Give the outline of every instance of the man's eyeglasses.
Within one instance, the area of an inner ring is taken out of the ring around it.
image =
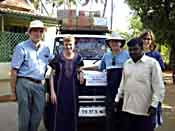
[[[115,56],[113,56],[112,60],[112,64],[113,66],[116,65],[115,58]]]
[[[151,40],[151,38],[143,38],[143,40]]]

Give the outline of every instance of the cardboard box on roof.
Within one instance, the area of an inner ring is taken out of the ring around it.
[[[101,15],[97,13],[99,12],[91,12],[83,11],[79,11],[79,16],[76,16],[76,11],[74,10],[61,10],[58,14],[58,19],[62,21],[62,28],[65,29],[72,29],[70,30],[79,29],[85,29],[89,30],[90,28],[90,30],[97,29],[103,29],[107,30],[108,28],[107,23],[107,19],[99,16]]]
[[[73,18],[64,18],[62,21],[62,26],[65,27],[71,27],[76,26],[76,18],[74,17],[75,18],[71,17]]]
[[[74,17],[62,19],[64,20],[62,22],[63,26],[69,27],[73,26],[82,27],[107,27],[107,20],[102,18],[95,18],[94,16],[94,18],[83,16],[79,16],[81,17]]]
[[[81,10],[77,12],[76,10],[70,9],[68,10],[59,10],[57,11],[57,15],[58,19],[62,19],[66,17],[71,17],[80,16],[95,17],[100,17],[100,11],[85,11]]]
[[[62,25],[68,27],[74,26],[83,27],[89,27],[93,25],[93,19],[85,16],[80,16],[82,17],[74,17],[64,18],[62,22]]]
[[[71,16],[71,18],[76,16],[76,11],[74,10],[58,10],[57,13],[58,20],[59,18],[60,20],[66,18],[70,18]]]
[[[77,19],[77,23],[79,27],[89,27],[93,26],[93,18],[85,16],[79,16]]]

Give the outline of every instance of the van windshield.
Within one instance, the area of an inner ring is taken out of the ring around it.
[[[76,43],[75,47],[76,51],[80,53],[83,58],[83,59],[88,60],[96,60],[101,59],[101,58],[105,52],[106,50],[105,38],[92,38],[84,37],[86,38],[80,37],[82,38],[76,38]],[[63,48],[63,38],[59,38],[61,39],[57,39],[58,45],[59,45],[59,49],[57,50],[61,51]]]

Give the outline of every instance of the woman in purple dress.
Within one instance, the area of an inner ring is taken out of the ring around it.
[[[79,54],[74,51],[74,47],[75,39],[73,36],[69,35],[64,38],[64,48],[63,52],[59,54],[51,61],[50,65],[55,72],[55,75],[51,75],[50,82],[50,93],[51,97],[50,98],[52,109],[51,111],[50,109],[50,115],[48,119],[49,123],[49,131],[77,131],[77,127],[78,109],[78,85],[83,84],[84,82],[83,75],[80,71],[78,76],[77,76],[80,67],[84,65],[83,64],[82,58]]]

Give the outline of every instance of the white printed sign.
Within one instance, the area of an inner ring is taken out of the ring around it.
[[[106,72],[92,71],[83,71],[85,79],[86,79],[86,86],[106,86],[107,85],[107,81]]]

